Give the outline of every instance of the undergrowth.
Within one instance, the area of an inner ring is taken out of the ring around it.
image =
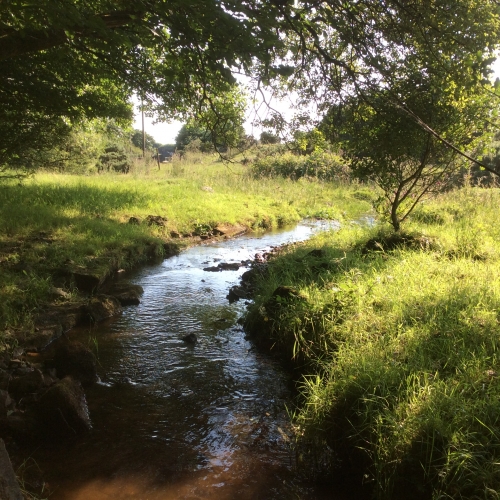
[[[299,435],[320,447],[331,447],[345,467],[359,470],[359,480],[371,483],[375,499],[495,499],[500,497],[500,279],[500,224],[496,215],[500,199],[499,189],[468,189],[451,192],[418,208],[397,244],[386,245],[391,232],[383,228],[364,228],[356,225],[287,248],[270,261],[267,278],[259,283],[256,299],[246,316],[246,328],[285,359],[294,359],[302,374],[299,384],[302,395],[295,416]],[[275,293],[278,288],[294,291],[283,298]]]

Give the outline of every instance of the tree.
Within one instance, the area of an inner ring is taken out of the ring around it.
[[[142,149],[143,145],[143,134],[141,130],[135,129],[132,134],[131,138],[131,142],[136,148]],[[154,137],[147,133],[145,134],[146,144],[146,150],[156,150],[161,144],[155,141]]]
[[[200,124],[192,120],[182,126],[178,134],[175,139],[176,149],[183,149],[189,144],[194,141],[199,140],[201,144],[208,145],[212,145],[212,139],[210,131],[200,126]]]
[[[158,112],[162,118],[187,117],[204,109],[217,96],[231,88],[235,81],[230,69],[250,67],[254,57],[265,60],[268,51],[278,39],[271,26],[262,16],[271,16],[276,9],[271,3],[256,9],[253,1],[189,0],[123,0],[118,3],[105,0],[86,2],[75,0],[28,2],[24,0],[11,0],[0,5],[0,124],[20,123],[20,127],[7,127],[0,131],[0,164],[5,163],[22,148],[27,137],[33,137],[45,124],[48,118],[64,118],[65,122],[98,117],[129,118],[132,111],[128,101],[134,91],[143,98],[147,110]]]
[[[446,147],[479,163],[458,145],[427,123],[421,107],[413,108],[416,102],[409,99],[418,89],[400,95],[399,90],[415,73],[429,79],[446,102],[470,102],[479,97],[484,103],[489,95],[492,104],[497,98],[489,79],[489,66],[494,59],[500,40],[500,4],[494,0],[411,0],[403,2],[399,0],[359,0],[355,2],[328,0],[320,2],[304,0],[292,7],[287,3],[279,8],[287,31],[287,56],[279,61],[287,66],[293,66],[297,69],[290,78],[268,72],[268,80],[280,92],[296,91],[298,106],[309,106],[314,102],[320,116],[354,98],[367,102],[375,95],[405,115]],[[478,122],[478,130],[489,116],[486,112]],[[304,115],[297,117],[303,120],[309,118]]]
[[[268,131],[263,131],[260,136],[260,142],[263,144],[279,144],[281,141],[280,137]]]
[[[62,118],[65,123],[81,119],[107,116],[124,119],[131,114],[128,99],[134,90],[143,98],[146,110],[162,119],[179,118],[187,120],[205,113],[207,128],[221,127],[224,133],[226,107],[214,102],[234,86],[233,72],[253,73],[259,85],[277,82],[297,92],[299,105],[316,100],[320,114],[349,96],[363,97],[377,90],[395,88],[408,62],[423,75],[430,73],[448,98],[465,99],[488,87],[486,76],[499,44],[500,6],[496,0],[361,0],[352,3],[341,0],[259,0],[122,0],[118,3],[108,1],[52,0],[9,0],[0,6],[0,123],[20,123],[19,134],[15,126],[0,131],[0,164],[17,153],[25,137],[41,129],[46,120]],[[395,91],[384,96],[422,127],[429,126]],[[435,131],[428,131],[449,148],[455,146]]]
[[[176,144],[179,149],[184,149],[190,142],[199,140],[203,148],[207,149],[211,147],[216,149],[237,147],[245,136],[243,125],[245,116],[246,100],[239,87],[235,85],[229,90],[215,97],[198,108],[197,118],[190,119],[181,129],[176,138]]]

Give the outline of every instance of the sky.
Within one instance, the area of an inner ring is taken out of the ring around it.
[[[145,129],[147,133],[154,137],[156,141],[162,144],[171,144],[175,143],[175,139],[183,123],[178,121],[173,121],[169,123],[165,122],[154,124],[154,119],[152,118],[145,117]],[[259,138],[262,129],[253,126],[252,121],[254,117],[250,112],[244,125],[247,134]],[[142,126],[141,115],[137,105],[135,111],[134,128],[137,129],[142,130]],[[492,64],[493,74],[493,78],[500,77],[500,57]],[[286,110],[287,106],[286,103],[273,102],[273,105],[282,112]]]

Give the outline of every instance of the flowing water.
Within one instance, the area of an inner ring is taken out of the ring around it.
[[[257,351],[236,322],[246,306],[241,302],[229,304],[226,298],[229,288],[238,282],[245,268],[238,271],[207,272],[202,269],[223,262],[238,262],[247,260],[275,245],[306,239],[316,231],[332,228],[332,223],[312,222],[299,224],[295,229],[206,244],[192,248],[157,265],[148,266],[126,276],[126,280],[143,286],[144,294],[140,305],[125,308],[123,314],[106,322],[91,330],[77,330],[70,335],[98,350],[101,382],[86,391],[93,427],[92,432],[72,443],[40,449],[33,455],[53,491],[50,500],[155,499],[345,499],[350,498],[336,491],[314,489],[297,471],[294,454],[289,441],[287,406],[292,404],[292,388],[288,375],[269,357]],[[187,345],[181,337],[193,332],[199,340],[195,345]]]

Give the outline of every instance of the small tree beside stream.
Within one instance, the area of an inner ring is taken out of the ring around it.
[[[472,151],[477,155],[488,138],[488,116],[484,100],[474,96],[467,98],[454,99],[434,87],[429,81],[418,76],[399,83],[395,88],[351,100],[341,108],[340,119],[336,124],[336,133],[341,129],[342,146],[349,159],[354,175],[363,180],[371,180],[381,188],[383,193],[376,204],[379,212],[389,220],[395,231],[399,231],[402,224],[421,200],[446,189],[450,184],[453,175],[466,166],[468,161],[440,140],[437,136],[443,137],[461,150]],[[413,115],[423,120],[432,130],[424,129]],[[399,103],[397,97],[406,94],[403,105]]]

